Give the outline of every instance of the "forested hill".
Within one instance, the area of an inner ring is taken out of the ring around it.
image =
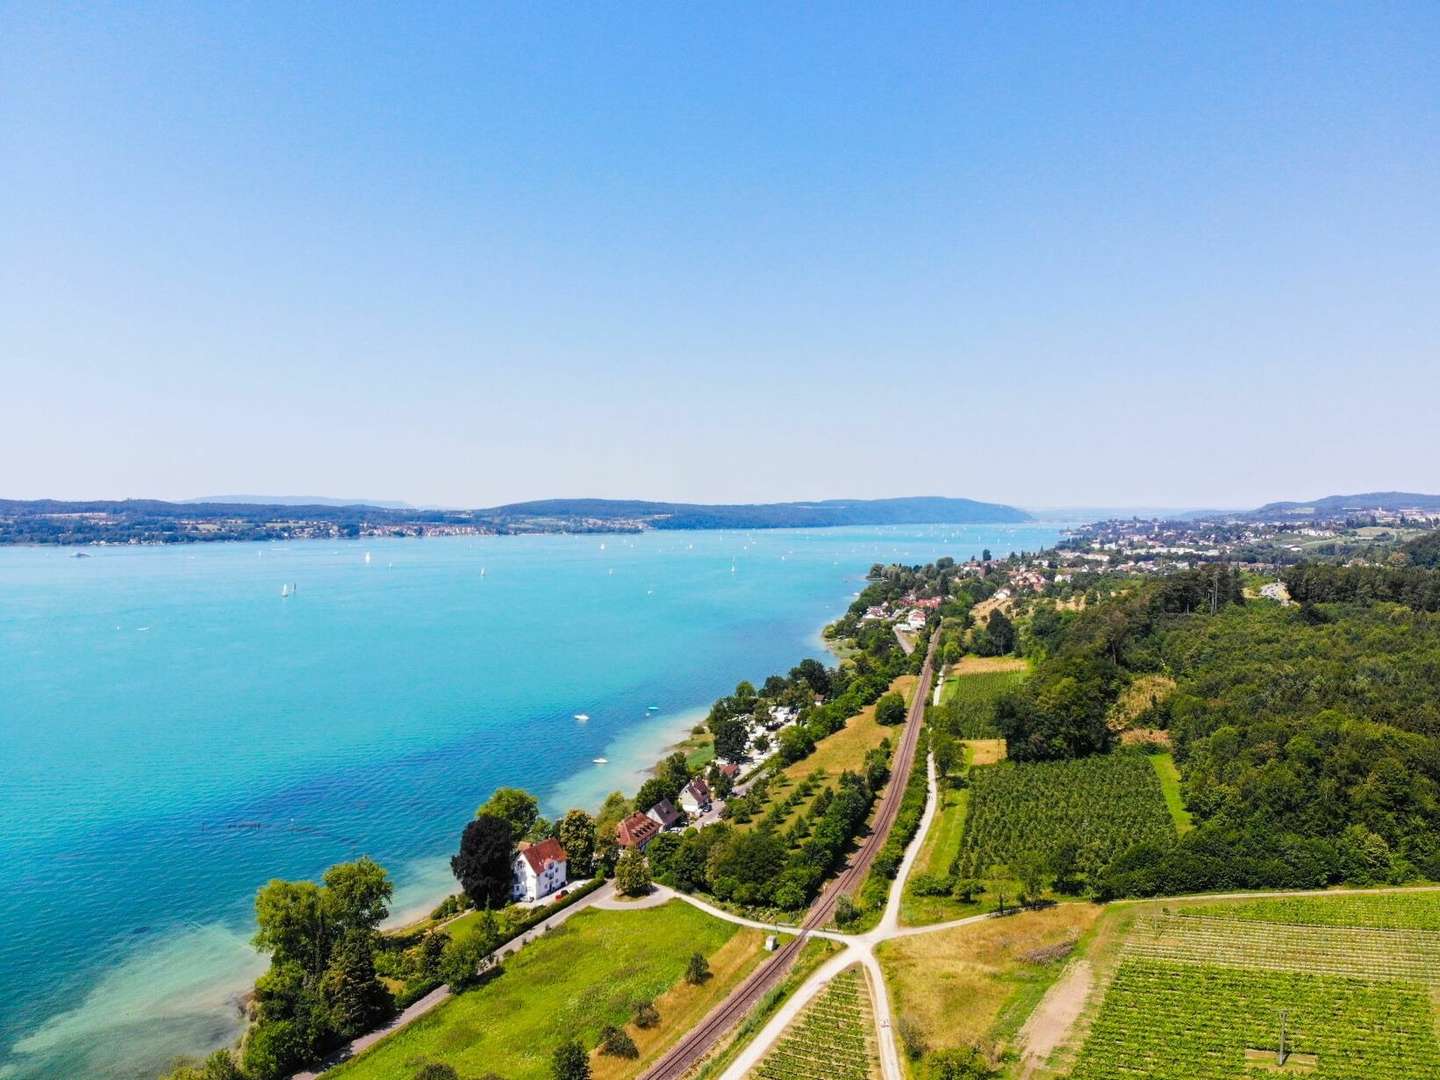
[[[1440,511],[1440,495],[1391,491],[1344,495],[1333,495],[1309,501],[1285,501],[1268,503],[1252,512],[1254,516],[1270,516],[1282,514],[1332,516],[1348,512],[1377,511],[1399,512],[1405,510]]]
[[[526,502],[495,507],[477,513],[502,519],[536,519],[643,520],[658,529],[807,527],[858,525],[1024,522],[1031,520],[1031,515],[1014,507],[960,498],[936,497],[910,497],[872,500],[828,500],[763,504],[701,504],[595,499],[564,499]]]
[[[1440,604],[1440,572],[1412,569],[1379,583],[1367,569],[1298,567],[1286,575],[1301,604],[1246,600],[1237,576],[1203,570],[1130,587],[1120,596],[1035,624],[1035,652],[1043,654],[1023,689],[1002,703],[998,718],[1013,758],[1055,759],[1116,751],[1112,706],[1132,684],[1159,687],[1139,725],[1160,730],[1173,746],[1187,804],[1198,827],[1178,839],[1137,845],[1114,861],[1104,874],[1101,895],[1175,894],[1214,889],[1274,887],[1313,888],[1341,882],[1376,883],[1440,877]]]
[[[594,499],[547,500],[468,510],[439,510],[335,504],[175,503],[153,500],[71,502],[0,500],[0,544],[179,543],[222,540],[253,540],[380,535],[420,535],[451,532],[500,533],[639,531],[650,529],[821,527],[850,525],[1006,523],[1030,521],[1028,513],[1009,506],[957,498],[922,497],[873,500],[829,500],[799,503],[713,505]]]

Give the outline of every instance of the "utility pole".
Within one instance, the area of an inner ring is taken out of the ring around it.
[[[1284,1067],[1286,1056],[1286,1034],[1287,1010],[1281,1010],[1281,1020],[1280,1039],[1277,1054],[1276,1065]]]

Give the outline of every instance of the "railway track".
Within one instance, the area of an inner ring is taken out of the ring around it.
[[[888,784],[883,794],[870,832],[846,868],[819,894],[795,936],[782,947],[642,1075],[638,1080],[678,1080],[705,1057],[719,1039],[742,1020],[761,999],[782,980],[790,970],[812,931],[823,927],[831,919],[840,897],[854,892],[863,881],[897,817],[915,757],[933,674],[933,662],[939,634],[933,636],[917,683]]]

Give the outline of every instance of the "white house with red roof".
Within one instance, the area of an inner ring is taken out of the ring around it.
[[[514,858],[512,896],[515,900],[536,901],[563,887],[568,879],[567,853],[554,837],[536,843],[521,842]]]

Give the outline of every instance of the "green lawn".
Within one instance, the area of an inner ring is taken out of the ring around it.
[[[655,908],[631,911],[584,911],[525,948],[505,963],[503,971],[482,986],[453,999],[327,1076],[352,1080],[406,1080],[429,1060],[450,1064],[467,1080],[495,1073],[509,1080],[549,1080],[553,1049],[567,1037],[579,1037],[587,1049],[593,1047],[603,1025],[624,1025],[637,1001],[655,999],[681,979],[692,952],[712,955],[737,932],[737,925],[714,918],[679,900]]]
[[[918,874],[947,875],[960,846],[969,799],[969,789],[943,790],[937,813],[924,840],[902,898],[901,909],[901,923],[907,925],[923,925],[962,917],[980,910],[979,905],[966,905],[949,896],[933,897],[915,895],[910,884]]]
[[[1160,779],[1163,795],[1178,833],[1183,834],[1193,828],[1193,824],[1190,813],[1186,810],[1180,788],[1180,776],[1172,755],[1165,753],[1150,756],[1151,763]]]

